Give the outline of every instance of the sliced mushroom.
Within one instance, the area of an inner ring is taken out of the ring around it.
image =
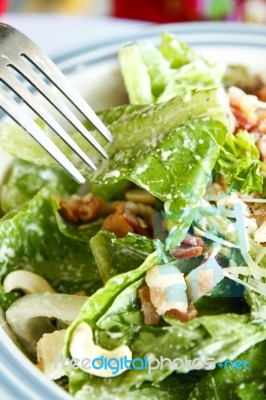
[[[37,366],[49,379],[54,380],[58,379],[65,375],[63,360],[61,353],[63,346],[64,342],[64,338],[66,330],[64,329],[48,334],[44,334],[37,344],[37,359],[38,363]]]
[[[116,369],[112,368],[112,363],[111,359],[119,360],[119,365],[121,359],[125,359],[128,361],[132,361],[132,353],[129,347],[125,345],[122,345],[112,350],[107,350],[95,344],[93,340],[93,333],[91,327],[87,323],[83,322],[78,324],[72,334],[69,347],[70,354],[75,360],[77,365],[85,372],[99,377],[106,378],[118,376],[127,370],[126,366],[124,366],[117,371]],[[100,368],[99,362],[102,360],[107,360],[107,368]],[[84,361],[91,363],[86,367]],[[117,363],[115,363],[114,367],[117,367]],[[98,359],[96,363],[94,359]]]
[[[46,292],[54,293],[55,291],[45,279],[39,275],[29,271],[21,270],[17,270],[8,274],[5,279],[3,283],[3,287],[5,292],[10,292],[13,290],[20,290],[27,294],[34,294]]]
[[[64,322],[65,325],[69,325],[77,316],[81,308],[87,299],[86,297],[54,293],[40,293],[21,297],[10,306],[6,312],[6,319],[11,328],[29,354],[36,355],[36,349],[37,343],[43,335],[45,333],[51,333],[55,331],[55,326],[52,324],[51,319],[56,319]]]

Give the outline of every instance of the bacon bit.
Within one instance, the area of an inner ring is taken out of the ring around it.
[[[166,314],[182,322],[187,322],[193,319],[197,316],[197,311],[194,305],[192,305],[192,304],[188,306],[188,309],[186,313],[183,313],[178,310],[174,309],[173,310],[169,310]]]
[[[260,100],[265,102],[266,100],[266,86],[264,86],[260,88],[255,94],[259,99]]]
[[[172,257],[178,259],[182,259],[196,257],[202,255],[203,251],[203,246],[204,242],[203,242],[202,238],[194,236],[189,233],[188,232],[180,246],[178,246],[171,251],[170,253]]]
[[[194,246],[203,246],[203,242],[204,243],[202,238],[194,236],[189,233],[187,233],[182,243],[183,245]]]
[[[231,109],[236,119],[237,123],[236,130],[239,129],[250,131],[255,127],[255,124],[248,119],[243,112],[236,108],[231,106]]]
[[[94,196],[90,193],[83,198],[74,194],[69,200],[59,199],[60,205],[60,212],[63,217],[67,220],[74,223],[77,222],[85,222],[90,221],[97,217],[102,211],[104,207],[104,202],[102,198],[98,196]]]
[[[62,215],[65,220],[72,222],[77,222],[77,218],[73,210],[62,200],[61,202],[60,200],[60,209],[59,211],[61,215]]]
[[[147,230],[147,226],[143,220],[135,215],[134,213],[126,209],[125,208],[124,217],[125,219],[128,224],[133,228],[134,232],[140,234],[140,235],[149,236],[149,234]]]
[[[218,179],[218,183],[222,188],[225,193],[227,190],[227,186],[226,177],[222,175],[220,175]]]
[[[181,245],[173,249],[170,253],[173,258],[178,259],[183,259],[201,256],[203,252],[203,247],[201,246],[189,246],[181,244]]]
[[[135,203],[131,201],[113,201],[107,205],[105,211],[107,214],[111,214],[115,213],[118,204],[122,204],[125,210],[130,212],[136,216],[138,220],[138,228],[134,231],[136,232],[152,238],[153,236],[153,217],[156,212],[154,208],[149,205],[144,204],[140,203]],[[145,233],[142,233],[139,231],[140,227],[145,229]],[[134,227],[130,222],[129,224]]]
[[[103,223],[102,229],[106,230],[113,233],[118,237],[122,237],[126,235],[131,232],[132,233],[134,232],[146,236],[150,236],[149,231],[145,223],[142,219],[138,217],[132,212],[126,209],[125,208],[123,202],[117,202],[116,207],[116,211],[105,219]]]
[[[108,216],[104,221],[102,227],[102,229],[113,233],[119,238],[123,237],[129,233],[133,233],[135,231],[134,230],[130,224],[125,220],[124,215],[124,210],[125,212],[124,206],[120,203],[118,203],[115,213]]]
[[[150,291],[149,287],[146,285],[138,289],[138,295],[140,299],[141,303],[141,310],[143,311],[144,317],[144,323],[147,325],[158,325],[160,321],[160,317],[157,313],[155,308],[151,301],[150,296]]]

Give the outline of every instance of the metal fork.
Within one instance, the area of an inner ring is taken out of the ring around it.
[[[42,105],[37,102],[35,97],[26,86],[12,73],[12,69],[21,75],[43,95],[62,115],[65,118],[78,130],[102,156],[107,159],[108,157],[105,151],[102,147],[79,120],[62,99],[57,96],[52,89],[53,84],[68,100],[80,111],[108,141],[112,141],[112,135],[106,127],[58,68],[42,50],[26,36],[14,28],[6,24],[0,23],[0,80],[27,104],[56,134],[60,136],[67,145],[88,165],[94,170],[98,169],[91,160],[69,135],[49,112]],[[74,179],[80,183],[84,183],[85,179],[77,169],[36,123],[30,116],[25,113],[9,92],[0,87],[0,107],[38,142]],[[34,67],[44,75],[52,85],[48,85],[34,69]]]

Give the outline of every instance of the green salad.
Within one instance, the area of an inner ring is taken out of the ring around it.
[[[130,44],[119,51],[119,63],[130,103],[98,112],[99,116],[115,138],[112,143],[106,143],[88,122],[83,122],[105,149],[110,159],[104,160],[75,130],[69,133],[99,168],[94,172],[80,160],[41,121],[37,122],[86,178],[87,184],[80,186],[25,132],[14,123],[5,122],[0,125],[0,149],[16,157],[1,189],[0,254],[0,302],[10,329],[10,333],[20,348],[40,370],[78,400],[161,400],[265,400],[266,395],[264,354],[266,350],[266,88],[260,78],[249,73],[245,67],[236,65],[227,67],[205,59],[170,33],[163,33],[159,47],[151,43]]]

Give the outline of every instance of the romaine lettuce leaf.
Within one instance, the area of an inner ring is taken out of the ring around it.
[[[123,48],[119,55],[121,69],[124,76],[124,79],[129,97],[130,103],[138,105],[141,104],[150,104],[156,102],[152,93],[151,82],[149,74],[146,66],[143,61],[141,52],[139,46],[135,45],[130,45]]]
[[[90,248],[89,241],[81,240],[69,231],[66,232],[66,225],[57,211],[59,207],[58,203],[47,189],[42,189],[32,200],[18,209],[10,212],[0,221],[0,278],[2,283],[5,276],[10,272],[17,269],[23,269],[32,271],[44,277],[58,293],[74,293],[83,289],[88,294],[92,293],[102,285],[102,283]]]
[[[109,160],[103,160],[77,132],[71,133],[74,139],[93,160],[99,169],[94,173],[78,160],[63,143],[55,137],[55,142],[90,181],[103,184],[116,182],[122,179],[128,179],[151,193],[166,203],[166,212],[173,213],[170,217],[175,221],[171,228],[176,226],[176,221],[181,221],[167,246],[172,247],[182,240],[191,222],[192,217],[184,218],[183,214],[196,207],[203,196],[213,168],[219,154],[219,150],[225,139],[227,132],[226,101],[225,93],[215,89],[196,92],[192,94],[190,100],[178,97],[172,99],[164,104],[144,106],[128,114],[109,126],[115,141],[104,146],[109,156]],[[0,130],[0,145],[5,151],[13,153],[20,158],[44,165],[53,165],[54,161],[32,138],[19,128],[13,125],[3,125]]]
[[[264,357],[266,349],[266,341],[263,341],[247,350],[247,351],[239,355],[238,359],[245,360],[249,363],[246,370],[233,369],[229,365],[226,369],[224,368],[216,369],[208,374],[198,382],[188,398],[190,400],[206,400],[221,399],[234,400],[238,399],[243,400],[251,400],[255,399],[262,400],[266,400],[265,373],[265,361]]]
[[[260,153],[255,144],[255,138],[246,131],[241,131],[234,135],[229,135],[221,150],[219,158],[214,168],[214,172],[225,175],[229,189],[246,194],[250,194],[254,192],[261,193],[263,189],[263,176],[260,171],[266,171],[265,164],[260,159]]]
[[[164,102],[176,96],[189,96],[193,90],[212,88],[221,86],[225,68],[221,63],[211,63],[204,60],[185,44],[179,40],[173,35],[165,32],[162,36],[162,42],[158,49],[151,43],[144,43],[128,45],[120,49],[119,58],[122,72],[131,104],[142,104],[159,103]]]
[[[156,264],[158,259],[156,252],[155,252],[148,256],[142,265],[134,270],[115,276],[110,279],[106,282],[105,286],[97,291],[90,297],[90,301],[86,302],[83,308],[82,308],[78,317],[73,323],[68,332],[66,336],[67,337],[66,344],[67,345],[71,333],[75,327],[79,322],[86,322],[93,328],[96,326],[97,322],[108,309],[118,295],[125,289],[130,285],[142,278],[150,267]],[[68,355],[68,348],[66,347],[65,350]]]
[[[160,47],[158,48],[164,57],[170,64],[170,68],[176,69],[191,62],[199,57],[188,45],[181,41],[174,35],[170,33],[166,32],[162,34]]]
[[[90,382],[90,378],[88,378],[88,386],[79,386],[79,382],[72,381],[73,392],[75,392],[75,398],[82,400],[130,400],[187,400],[190,393],[196,383],[200,380],[201,376],[199,373],[194,373],[189,375],[179,374],[173,374],[160,382],[154,383],[144,383],[139,387],[129,389],[122,386],[106,383],[106,381],[101,378],[92,377]]]
[[[90,243],[93,255],[102,279],[105,283],[110,278],[115,275],[132,270],[138,267],[142,264],[149,254],[151,254],[155,249],[153,241],[142,236],[130,233],[122,238],[118,238],[111,233],[105,231],[101,231],[91,238]]]
[[[60,166],[43,166],[30,163],[21,159],[15,159],[7,180],[1,188],[1,207],[2,211],[7,212],[17,207],[30,199],[44,186],[48,187],[52,193],[57,194],[63,197],[68,197],[76,192],[79,186]],[[109,125],[124,117],[139,108],[139,106],[128,105],[125,105],[114,108],[98,112],[99,116],[105,124]],[[92,193],[102,196],[107,201],[111,200],[122,190],[128,185],[128,181],[119,181],[119,182],[107,185],[93,184],[90,189]],[[44,129],[46,129],[45,124],[39,119],[35,121]],[[85,123],[88,129],[94,129],[92,124],[87,121]]]
[[[219,284],[214,287],[210,293],[200,298],[194,304],[197,310],[199,316],[214,315],[230,313],[242,314],[248,312],[249,308],[244,298],[244,287],[225,277]]]
[[[253,323],[248,315],[238,315],[233,313],[203,316],[186,323],[182,323],[168,316],[163,317],[166,322],[163,326],[148,326],[144,324],[137,292],[138,287],[142,284],[146,270],[159,261],[154,253],[145,261],[143,265],[133,271],[113,277],[107,282],[105,287],[97,291],[85,304],[78,317],[67,330],[64,354],[69,357],[68,344],[74,328],[81,322],[86,322],[93,328],[96,342],[104,348],[113,348],[123,343],[129,345],[134,357],[143,357],[148,354],[153,354],[157,359],[161,356],[173,359],[187,356],[190,360],[199,357],[214,358],[216,363],[235,358],[240,354],[255,344],[266,339],[266,331],[263,326]],[[153,372],[143,371],[128,371],[119,376],[113,378],[101,379],[102,390],[112,394],[116,387],[116,395],[119,400],[119,391],[133,389],[146,382],[159,382],[173,371],[159,369]],[[85,388],[89,387],[89,393],[97,392],[99,384],[99,379],[79,370],[67,369],[71,393],[78,397],[81,390],[85,399]]]
[[[126,180],[121,180],[119,181],[114,183],[104,184],[100,184],[94,183],[90,185],[90,192],[101,197],[106,201],[110,201],[114,199],[118,199],[122,197],[123,195],[123,191],[129,186],[130,182]]]
[[[63,197],[68,197],[76,192],[79,186],[61,167],[57,166],[51,167],[40,166],[17,159],[13,163],[11,171],[5,184],[1,188],[1,207],[4,212],[8,212],[12,209],[17,207],[29,200],[44,186],[50,189],[52,193],[59,195]]]

